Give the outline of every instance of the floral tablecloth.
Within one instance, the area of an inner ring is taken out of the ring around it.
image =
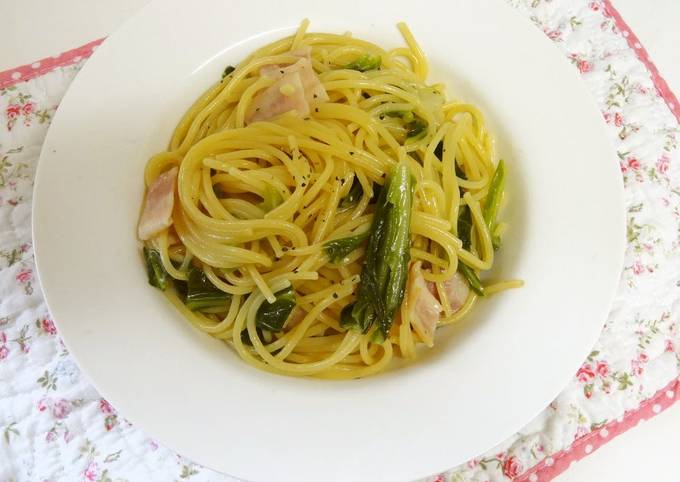
[[[680,153],[676,142],[680,134],[680,106],[636,38],[608,1],[566,0],[510,0],[511,5],[547,35],[581,74],[602,112],[617,152],[625,187],[628,246],[619,291],[598,343],[560,395],[534,420],[508,440],[484,454],[444,474],[428,478],[432,481],[547,481],[614,436],[661,411],[680,397]],[[100,41],[95,41],[70,52],[0,73],[0,481],[165,481],[169,480],[228,481],[233,479],[201,467],[155,442],[124,419],[86,380],[63,345],[44,302],[34,270],[30,221],[33,180],[37,160],[49,123],[72,79]]]

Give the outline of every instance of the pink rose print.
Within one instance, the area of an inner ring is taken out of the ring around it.
[[[69,414],[71,410],[71,405],[68,401],[63,399],[59,399],[53,404],[52,409],[52,413],[55,418],[61,419],[66,418]]]
[[[12,120],[16,118],[20,113],[21,112],[21,108],[19,105],[15,104],[10,104],[6,109],[6,115],[8,119],[8,120]]]
[[[95,462],[90,462],[85,471],[84,474],[86,480],[93,481],[98,480],[99,476],[99,468],[97,463]]]
[[[631,368],[634,375],[639,376],[640,376],[644,373],[644,369],[642,365],[639,360],[632,360],[631,363]]]
[[[592,64],[585,60],[582,59],[577,61],[577,67],[581,74],[582,73],[586,73],[592,71]]]
[[[48,333],[53,335],[56,334],[56,328],[52,320],[48,318],[46,318],[42,320],[41,325],[44,332]]]
[[[669,339],[665,341],[665,352],[669,352],[671,353],[675,351],[675,347],[673,341]]]
[[[0,360],[1,360],[5,359],[8,355],[9,354],[9,350],[7,346],[6,345],[2,345],[1,347],[0,345]]]
[[[512,479],[518,476],[523,470],[522,466],[515,456],[511,456],[504,462],[503,467],[503,474],[508,478]]]
[[[114,409],[106,400],[102,399],[100,401],[100,409],[106,416],[104,420],[104,425],[106,430],[109,431],[113,429],[118,423],[118,419]]]
[[[641,262],[639,261],[635,261],[632,266],[633,273],[636,275],[640,275],[645,269]]]
[[[32,278],[32,271],[29,269],[22,269],[16,276],[16,280],[24,284],[30,282]]]
[[[616,112],[614,118],[614,123],[617,127],[621,127],[623,123],[623,119],[620,113]]]
[[[53,429],[54,430],[50,430],[46,435],[45,439],[47,442],[51,442],[57,439],[57,434],[55,430]]]
[[[28,115],[32,113],[34,111],[35,105],[33,102],[28,102],[22,106],[22,111],[24,115]]]
[[[644,363],[648,362],[649,358],[647,354],[643,352],[641,352],[638,356],[638,361],[639,359],[640,363]]]
[[[544,29],[544,32],[551,40],[556,41],[560,39],[561,37],[561,32],[558,30],[554,30]]]
[[[40,412],[41,412],[45,411],[48,407],[49,401],[48,399],[41,399],[38,403],[37,407]]]
[[[609,372],[609,368],[607,362],[603,361],[599,361],[601,362],[598,362],[595,369],[598,375],[603,378],[607,376]]]
[[[640,164],[638,160],[634,158],[632,158],[628,160],[628,167],[636,171],[640,169]]]
[[[590,364],[586,363],[579,369],[576,375],[580,382],[587,382],[595,377],[595,374]]]
[[[5,344],[7,340],[7,337],[5,333],[4,332],[0,332],[0,344]]]
[[[664,155],[660,158],[659,158],[656,164],[656,168],[658,172],[662,174],[666,174],[669,168],[670,163],[669,160],[668,156]]]
[[[599,11],[600,9],[600,4],[597,2],[590,2],[589,4],[589,8],[594,11]]]
[[[100,405],[100,410],[105,414],[113,414],[115,413],[113,408],[105,399],[101,399],[100,402],[99,407]]]

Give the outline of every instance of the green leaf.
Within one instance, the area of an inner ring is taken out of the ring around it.
[[[219,309],[222,311],[227,311],[227,304],[231,297],[231,295],[220,290],[213,285],[207,277],[202,269],[192,266],[187,275],[185,304],[191,311],[202,310]]]
[[[589,361],[593,361],[596,356],[601,352],[597,350],[593,350],[588,356],[587,358]]]
[[[359,201],[363,195],[363,188],[359,180],[355,177],[352,183],[352,185],[347,195],[342,198],[339,203],[339,207],[346,208],[356,205]]]
[[[258,338],[264,343],[270,343],[274,338],[270,331],[263,330],[256,326],[256,333]],[[254,346],[248,331],[245,327],[240,334],[241,341],[244,345],[249,346]],[[278,353],[282,349],[278,349],[271,352],[273,356]]]
[[[169,276],[162,264],[160,254],[157,250],[149,248],[145,246],[143,252],[146,264],[149,284],[163,291],[166,289],[169,280]]]
[[[458,237],[462,243],[462,247],[467,250],[470,248],[471,242],[471,235],[473,226],[472,223],[471,211],[467,205],[464,205],[460,207],[457,224],[457,229]]]
[[[406,134],[407,140],[412,141],[418,140],[422,138],[427,134],[428,124],[420,118],[416,117],[413,121],[407,123],[405,127],[407,131]]]
[[[369,236],[368,230],[367,232],[349,237],[337,239],[329,241],[324,244],[324,249],[331,262],[336,263],[340,262],[363,243]]]
[[[272,303],[265,302],[260,306],[256,314],[256,326],[261,329],[274,332],[278,332],[282,330],[289,316],[296,304],[295,293],[292,286],[275,294],[277,299]]]
[[[105,463],[110,463],[115,461],[119,459],[121,454],[122,450],[117,450],[119,451],[110,454],[105,457],[104,462]]]
[[[192,465],[184,465],[183,464],[182,469],[180,476],[181,479],[187,479],[199,473],[199,471]]]
[[[346,69],[356,70],[362,72],[372,70],[379,69],[382,61],[381,56],[377,55],[367,54],[363,54],[354,61],[350,63],[345,66]]]
[[[340,324],[343,327],[348,328],[355,325],[356,321],[352,315],[352,311],[354,307],[354,302],[345,306],[341,311]]]
[[[269,212],[283,203],[283,198],[278,190],[274,188],[271,184],[267,183],[265,185],[265,191],[263,197],[263,201],[257,205],[266,212]]]
[[[395,118],[401,118],[404,122],[408,123],[414,121],[415,117],[413,111],[409,110],[396,110],[392,111],[386,111],[383,115],[388,117]]]
[[[19,436],[20,432],[15,428],[14,427],[18,423],[14,422],[10,424],[4,429],[4,437],[7,444],[11,443],[10,442],[10,436],[12,435]]]

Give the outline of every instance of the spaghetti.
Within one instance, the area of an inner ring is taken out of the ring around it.
[[[495,220],[503,192],[505,164],[494,162],[493,143],[479,110],[468,103],[446,102],[443,85],[427,85],[428,62],[406,25],[398,24],[407,46],[388,51],[347,34],[308,33],[305,20],[295,34],[259,49],[234,68],[226,68],[223,78],[197,99],[178,124],[166,150],[149,159],[145,172],[147,195],[138,233],[144,242],[150,282],[161,289],[182,314],[197,328],[230,344],[246,363],[275,373],[326,378],[358,378],[384,371],[393,357],[415,358],[417,344],[433,345],[434,328],[460,320],[486,292],[478,274],[492,267],[505,225]],[[490,292],[521,286],[520,280],[490,284]]]

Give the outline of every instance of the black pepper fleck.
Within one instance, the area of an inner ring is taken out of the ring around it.
[[[337,299],[338,298],[338,294],[334,292],[332,295],[334,299]]]

